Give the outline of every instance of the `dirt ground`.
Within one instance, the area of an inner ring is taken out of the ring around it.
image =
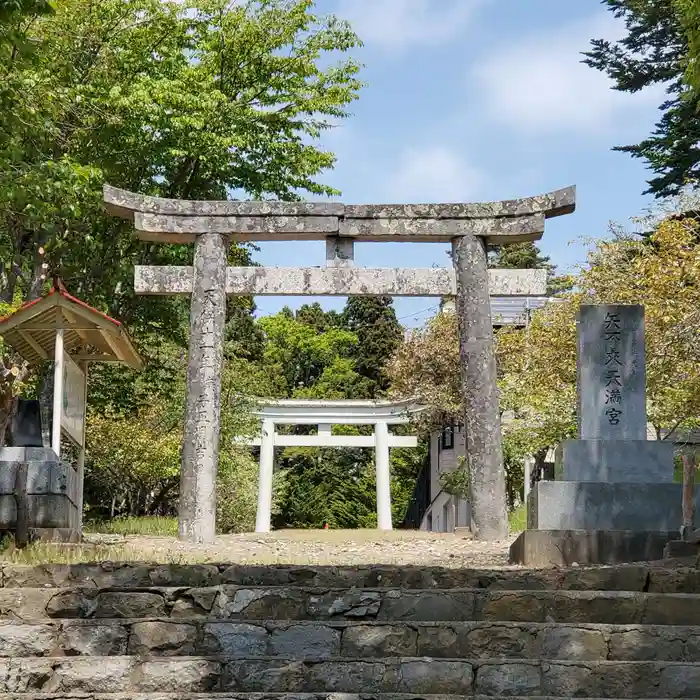
[[[285,530],[267,534],[250,533],[222,536],[212,545],[193,545],[166,537],[102,535],[87,535],[88,545],[82,548],[80,559],[88,558],[91,547],[99,551],[99,558],[104,558],[111,549],[115,559],[181,563],[194,562],[225,562],[251,564],[342,565],[381,564],[484,568],[511,568],[508,564],[508,549],[512,540],[493,543],[478,542],[461,535],[406,531],[382,532],[371,530]]]

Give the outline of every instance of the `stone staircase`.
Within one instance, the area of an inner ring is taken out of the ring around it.
[[[315,700],[350,695],[389,700],[520,697],[585,698],[700,698],[700,571],[694,568],[657,568],[645,565],[595,569],[486,571],[389,567],[349,568],[103,565],[31,567],[3,566],[0,585],[0,698],[87,698],[155,700],[188,700],[199,696],[219,700]]]

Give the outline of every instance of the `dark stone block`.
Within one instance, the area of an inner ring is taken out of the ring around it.
[[[678,531],[567,530],[525,530],[510,547],[510,562],[530,567],[570,566],[576,563],[583,566],[592,565],[604,565],[643,561],[653,561],[662,560],[667,543],[678,538]]]
[[[9,435],[11,445],[19,447],[43,447],[41,412],[39,400],[28,400],[19,398],[16,413],[13,418],[10,426]]]

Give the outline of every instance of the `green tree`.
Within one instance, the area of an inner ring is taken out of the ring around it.
[[[493,268],[534,269],[540,269],[544,268],[552,271],[555,267],[551,264],[549,256],[544,256],[537,245],[531,242],[523,242],[521,243],[513,243],[500,246],[489,251],[489,266]]]
[[[388,380],[385,373],[385,366],[401,343],[403,336],[403,329],[396,317],[391,297],[383,296],[349,297],[343,312],[345,326],[357,335],[358,341],[355,356],[355,365],[357,373],[366,379],[365,398],[375,398],[385,393],[388,388]]]
[[[349,358],[358,341],[357,336],[353,333],[344,329],[330,328],[324,332],[319,333],[316,327],[308,325],[284,312],[260,319],[258,323],[265,335],[266,343],[263,360],[285,379],[285,395],[289,397],[294,396],[297,391],[313,386],[322,376],[325,370],[338,359]]]
[[[157,246],[137,241],[130,224],[104,214],[100,190],[104,181],[139,192],[182,198],[226,198],[231,192],[240,197],[298,199],[304,191],[319,194],[336,193],[317,178],[334,164],[334,156],[313,143],[336,119],[343,118],[359,91],[358,64],[350,59],[330,64],[325,58],[355,47],[359,40],[342,20],[314,15],[312,0],[271,0],[236,2],[225,0],[62,0],[52,13],[17,24],[8,44],[9,59],[0,62],[0,291],[0,301],[10,304],[39,295],[52,274],[60,274],[70,291],[128,324],[138,338],[140,331],[173,334],[183,340],[187,314],[185,302],[166,298],[140,301],[133,294],[133,264],[190,264],[191,246]],[[7,380],[18,369],[17,358],[6,353],[0,395],[11,395]],[[248,253],[235,248],[231,257],[244,264]],[[6,418],[5,401],[0,407],[0,426]]]
[[[689,44],[685,26],[675,0],[603,0],[603,4],[618,18],[623,20],[627,29],[626,35],[618,41],[596,39],[592,41],[592,49],[585,54],[588,65],[607,74],[614,84],[614,89],[624,92],[634,93],[654,85],[664,85],[668,96],[659,107],[662,115],[651,135],[637,144],[619,147],[615,149],[644,160],[655,175],[649,180],[647,192],[659,198],[677,194],[690,182],[696,182],[700,173],[700,152],[697,147],[700,137],[700,119],[695,101],[686,99],[684,81],[689,56]],[[697,12],[694,16],[697,27]]]

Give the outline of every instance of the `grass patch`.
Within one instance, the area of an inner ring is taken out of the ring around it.
[[[23,565],[74,564],[107,561],[126,561],[124,549],[122,547],[55,544],[47,542],[35,542],[23,549],[16,549],[14,542],[11,538],[0,543],[0,562]]]
[[[178,522],[176,517],[148,516],[144,517],[130,517],[118,518],[108,521],[87,523],[84,530],[89,533],[102,534],[131,535],[174,537],[178,537]]]
[[[519,533],[525,530],[527,526],[527,518],[526,505],[522,504],[509,513],[509,529],[512,534]]]

